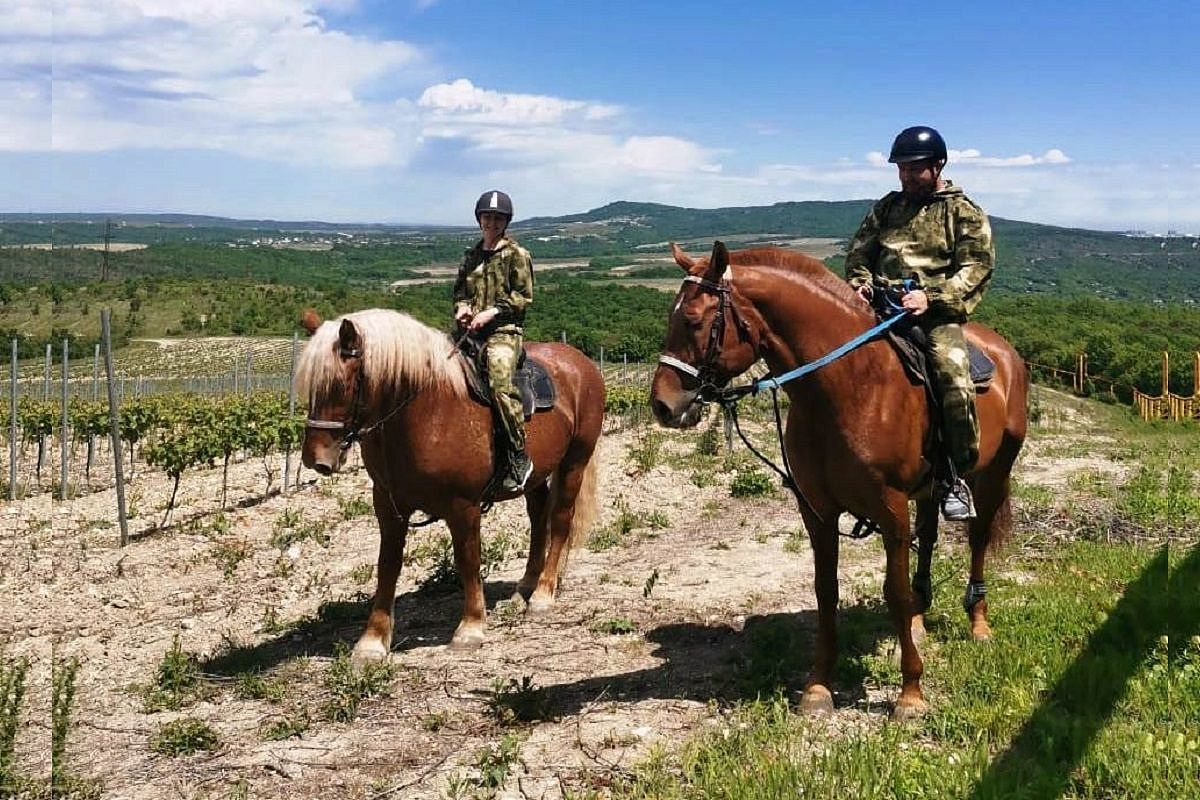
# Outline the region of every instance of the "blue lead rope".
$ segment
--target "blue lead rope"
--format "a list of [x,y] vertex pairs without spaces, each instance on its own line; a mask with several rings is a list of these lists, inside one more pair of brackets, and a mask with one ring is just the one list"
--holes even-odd
[[882,333],[908,315],[906,310],[885,320],[814,361],[802,365],[779,376],[760,379],[751,385],[751,393],[756,394],[764,389],[778,388],[786,383],[810,373],[834,361]]

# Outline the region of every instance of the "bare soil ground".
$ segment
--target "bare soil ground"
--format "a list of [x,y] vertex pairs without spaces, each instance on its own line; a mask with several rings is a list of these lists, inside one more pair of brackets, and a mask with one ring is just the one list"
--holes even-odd
[[[434,582],[445,531],[440,523],[412,532],[398,595],[391,693],[363,701],[353,722],[328,722],[322,709],[332,694],[325,681],[340,643],[354,644],[365,618],[367,596],[373,591],[377,536],[365,470],[353,468],[328,480],[304,471],[298,491],[262,497],[265,478],[260,461],[235,465],[229,511],[219,512],[221,471],[185,474],[174,525],[164,533],[153,530],[171,490],[167,478],[140,476],[130,489],[135,541],[117,548],[114,491],[99,491],[65,503],[41,495],[3,506],[0,517],[0,653],[32,661],[17,751],[18,769],[27,776],[49,774],[51,660],[75,655],[81,662],[66,762],[71,773],[98,782],[105,797],[153,800],[182,797],[439,797],[480,782],[481,751],[515,732],[521,745],[499,796],[562,797],[567,790],[608,785],[659,744],[669,745],[723,721],[723,708],[749,691],[738,678],[756,630],[786,619],[807,643],[815,619],[811,559],[790,494],[746,500],[730,497],[731,473],[716,472],[710,485],[698,487],[686,463],[696,435],[667,434],[657,466],[638,473],[629,457],[648,445],[646,427],[610,431],[602,441],[601,521],[612,547],[575,550],[555,609],[536,619],[505,603],[522,571],[528,536],[522,503],[499,505],[484,520],[494,567],[487,578],[490,629],[483,649],[463,654],[446,648],[462,607],[458,587]],[[1061,456],[1061,445],[1086,432],[1086,412],[1064,405],[1050,435],[1035,434],[1020,464],[1018,481],[1057,484],[1073,470],[1101,467]],[[209,679],[199,701],[177,711],[148,709],[145,692],[176,637],[182,650],[198,655]],[[878,604],[882,559],[880,543],[875,539],[842,544],[842,608],[875,614],[884,633],[889,625]],[[203,719],[220,737],[216,750],[177,758],[156,753],[150,744],[162,725],[182,716]],[[508,727],[497,713],[497,689],[528,678],[545,720]],[[864,697],[840,697],[835,726],[874,725],[885,719],[892,687]],[[277,688],[274,699],[244,699],[238,676],[255,671]],[[306,728],[284,741],[270,741],[268,725],[308,719]],[[944,525],[942,547],[962,549],[962,533]]]

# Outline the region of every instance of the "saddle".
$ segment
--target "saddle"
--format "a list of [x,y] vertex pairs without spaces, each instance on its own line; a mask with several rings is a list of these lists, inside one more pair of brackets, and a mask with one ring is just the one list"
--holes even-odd
[[[915,385],[924,385],[932,392],[926,355],[927,337],[925,331],[915,324],[905,320],[889,329],[886,333],[888,339],[897,353],[906,373]],[[995,365],[989,357],[971,341],[967,340],[970,374],[978,392],[986,389],[994,375]]]
[[[521,395],[525,420],[531,418],[534,413],[552,408],[556,398],[556,391],[552,380],[544,365],[528,355],[523,347],[512,381]],[[492,394],[488,380],[483,343],[467,335],[458,346],[467,365],[466,374],[469,393],[476,402],[488,407],[492,407]]]
[[[944,451],[938,421],[941,416],[941,400],[929,373],[926,332],[910,317],[890,327],[885,334],[896,353],[907,376],[912,384],[924,387],[931,423],[925,444],[926,460],[937,470],[946,468],[950,456]],[[995,371],[995,363],[974,343],[966,340],[970,374],[977,393],[987,390]],[[900,292],[889,286],[882,292],[877,286],[875,308],[880,321],[898,313]]]

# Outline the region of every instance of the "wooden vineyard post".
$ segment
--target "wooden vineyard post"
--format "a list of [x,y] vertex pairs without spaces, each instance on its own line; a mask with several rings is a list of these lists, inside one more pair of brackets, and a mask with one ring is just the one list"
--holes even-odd
[[[289,386],[289,403],[288,407],[289,421],[294,416],[296,403],[294,382],[295,378],[298,337],[298,333],[294,330],[292,339],[291,356],[291,364]],[[286,495],[289,491],[290,473],[292,461],[292,448],[290,444],[285,451],[285,461],[283,475],[282,493]]]
[[68,411],[69,389],[69,340],[65,337],[62,342],[62,354],[61,373],[62,377],[61,398],[60,459],[60,486],[59,499],[65,501],[68,496],[68,450],[69,420]]
[[118,519],[120,527],[120,545],[124,548],[128,543],[128,526],[125,501],[121,441],[119,426],[119,412],[117,394],[114,381],[110,331],[110,309],[105,309],[101,311],[102,336],[109,403],[111,444],[113,456],[118,510]]
[[18,340],[13,337],[11,349],[10,414],[9,463],[9,480],[8,499],[14,502],[16,498],[17,461],[18,405]]

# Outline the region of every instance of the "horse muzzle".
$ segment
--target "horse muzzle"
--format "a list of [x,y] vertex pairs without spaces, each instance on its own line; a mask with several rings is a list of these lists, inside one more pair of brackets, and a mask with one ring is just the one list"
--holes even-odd
[[302,453],[302,462],[305,467],[313,470],[323,476],[328,476],[339,471],[345,461],[347,448],[340,447],[338,441],[331,441],[323,445],[313,441],[311,437],[305,441]]
[[652,396],[651,405],[655,418],[661,425],[671,428],[687,428],[695,426],[703,416],[704,406],[697,391],[681,391],[669,400],[658,395]]

